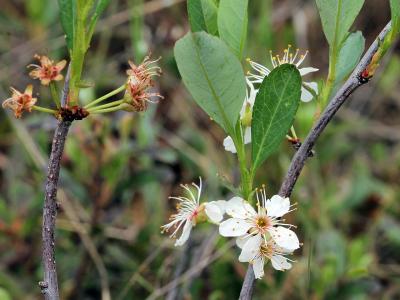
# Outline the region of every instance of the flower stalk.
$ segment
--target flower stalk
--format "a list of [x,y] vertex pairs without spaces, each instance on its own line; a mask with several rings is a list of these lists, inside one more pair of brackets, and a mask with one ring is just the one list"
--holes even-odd
[[50,109],[43,107],[34,105],[33,107],[32,105],[32,109],[35,110],[40,111],[45,113],[49,113],[55,115],[57,114],[57,111],[52,109]]
[[118,106],[123,103],[124,103],[125,100],[123,99],[119,100],[117,100],[109,103],[97,106],[92,107],[86,110],[90,111],[88,112],[93,112],[97,110],[108,108],[116,106]]
[[126,84],[124,84],[122,85],[116,89],[94,100],[85,106],[83,107],[86,109],[88,109],[97,104],[100,103],[105,100],[125,90],[126,88]]
[[50,84],[50,90],[52,97],[52,98],[58,109],[61,107],[59,99],[59,94],[58,92],[56,83],[52,82]]

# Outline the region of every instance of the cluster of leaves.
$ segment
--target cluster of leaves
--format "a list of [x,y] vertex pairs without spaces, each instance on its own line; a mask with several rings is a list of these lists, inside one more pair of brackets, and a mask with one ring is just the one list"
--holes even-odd
[[252,119],[252,156],[251,165],[249,169],[243,163],[245,153],[239,116],[246,94],[246,86],[244,73],[240,62],[246,42],[248,21],[248,1],[234,0],[222,0],[218,3],[212,0],[193,1],[189,0],[188,5],[189,19],[192,31],[176,43],[175,50],[175,56],[183,81],[200,107],[232,137],[238,150],[238,156],[241,163],[242,180],[250,182],[250,186],[243,186],[247,182],[242,182],[242,192],[247,199],[252,188],[251,183],[257,169],[269,155],[276,150],[288,131],[293,122],[300,100],[301,78],[299,73],[294,65],[284,65],[274,70],[262,83],[256,98]]
[[[329,45],[329,71],[327,79],[325,83],[321,99],[323,106],[327,103],[331,95],[348,76],[352,72],[359,61],[365,47],[365,39],[361,31],[349,32],[352,25],[359,14],[364,4],[365,0],[341,0],[337,1],[323,0],[316,0],[322,23],[323,30]],[[390,4],[392,12],[392,32],[387,37],[386,41],[383,41],[375,61],[371,64],[377,64],[380,59],[392,43],[400,28],[399,21],[399,2],[396,0],[390,0]],[[365,76],[372,77],[377,66],[375,65],[371,71]]]

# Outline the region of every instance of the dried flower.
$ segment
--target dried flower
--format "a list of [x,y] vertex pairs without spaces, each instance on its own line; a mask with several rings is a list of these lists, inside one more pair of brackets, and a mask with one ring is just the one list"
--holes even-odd
[[63,74],[62,76],[61,71],[65,68],[66,64],[66,60],[61,61],[56,64],[46,56],[34,55],[35,58],[40,61],[40,65],[32,64],[27,67],[34,67],[35,69],[28,74],[34,79],[39,79],[41,82],[41,84],[47,86],[52,81],[59,81],[63,79]]
[[127,70],[128,79],[126,86],[125,98],[126,102],[129,106],[123,106],[125,110],[132,111],[139,111],[137,112],[145,111],[149,102],[152,103],[158,102],[150,99],[153,97],[164,98],[158,93],[151,93],[146,91],[153,86],[152,76],[160,76],[161,72],[161,68],[153,64],[157,62],[160,58],[156,60],[150,60],[149,56],[146,56],[142,63],[140,65],[136,66],[133,62],[129,61],[130,69]]
[[14,111],[14,114],[16,118],[20,118],[23,112],[26,111],[31,112],[32,108],[35,104],[37,102],[37,98],[33,98],[32,96],[32,92],[33,88],[32,85],[28,85],[23,93],[22,93],[15,89],[11,87],[12,94],[11,98],[6,99],[2,104],[3,109],[4,108],[9,108]]

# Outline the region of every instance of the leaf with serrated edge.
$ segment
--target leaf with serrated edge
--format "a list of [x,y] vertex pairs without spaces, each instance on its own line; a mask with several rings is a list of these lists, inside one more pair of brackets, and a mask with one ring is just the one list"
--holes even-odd
[[299,72],[294,65],[284,64],[274,69],[269,76],[265,77],[261,85],[254,104],[252,119],[252,169],[253,173],[262,163],[267,157],[277,149],[290,128],[292,124],[300,102],[302,80]]

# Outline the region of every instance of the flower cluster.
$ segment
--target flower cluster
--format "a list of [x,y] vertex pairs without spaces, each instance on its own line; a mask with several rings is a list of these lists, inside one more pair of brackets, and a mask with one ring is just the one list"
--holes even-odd
[[152,77],[161,75],[161,68],[156,65],[154,65],[160,58],[156,60],[150,60],[149,56],[146,56],[143,61],[140,65],[136,66],[133,62],[129,61],[130,69],[127,70],[128,80],[127,80],[125,96],[125,104],[124,109],[128,111],[139,111],[137,112],[146,111],[148,102],[154,103],[156,102],[150,99],[153,97],[157,97],[163,100],[163,96],[158,93],[151,93],[146,91],[153,86],[153,82]]
[[[246,76],[247,90],[240,116],[242,128],[243,142],[247,144],[251,143],[251,119],[252,111],[258,91],[257,87],[261,84],[265,77],[271,73],[272,70],[248,58],[247,60],[254,72],[249,71]],[[301,55],[299,49],[292,53],[290,44],[284,51],[282,56],[278,55],[273,55],[271,50],[270,53],[270,57],[272,69],[274,69],[283,64],[291,64],[297,67],[301,76],[303,76],[319,70],[312,67],[301,67],[308,53],[308,51]],[[310,102],[318,93],[318,84],[315,82],[302,82],[301,99],[304,102]],[[232,138],[229,136],[224,139],[223,143],[225,150],[236,154],[236,148]]]
[[[16,118],[20,118],[24,112],[30,112],[34,109],[45,112],[50,113],[56,114],[56,111],[38,106],[36,106],[37,98],[32,97],[33,89],[33,85],[28,85],[23,93],[11,87],[11,91],[12,93],[11,97],[3,101],[2,106],[4,108],[8,108],[13,111]],[[44,56],[35,55],[34,57],[40,61],[40,65],[32,64],[28,65],[28,67],[35,67],[29,74],[33,79],[39,79],[42,85],[48,86],[52,81],[58,81],[63,79],[61,72],[64,68],[66,64],[65,59],[55,64],[54,61],[50,60],[48,57]]]
[[[202,183],[200,178],[200,185],[191,183],[196,190],[195,194],[188,185],[182,185],[190,197],[169,197],[178,201],[177,213],[171,216],[171,222],[162,226],[163,232],[175,228],[170,237],[175,237],[181,228],[181,235],[177,240],[174,246],[182,246],[188,239],[192,228],[198,223],[208,221],[219,225],[219,233],[225,237],[235,237],[237,246],[241,249],[239,261],[252,264],[254,272],[256,278],[261,278],[264,274],[264,266],[267,261],[271,261],[272,266],[277,270],[283,271],[291,268],[293,261],[286,257],[301,246],[296,234],[290,228],[295,226],[285,223],[282,217],[293,210],[289,200],[278,195],[274,195],[271,199],[267,199],[265,188],[258,190],[256,194],[257,202],[257,209],[253,208],[247,201],[239,197],[234,197],[227,201],[222,200],[200,203]],[[230,216],[224,220],[224,214]]]
[[[137,65],[129,61],[130,68],[126,71],[127,75],[126,82],[116,89],[98,98],[91,101],[86,105],[82,107],[78,105],[70,105],[68,99],[62,107],[59,97],[56,82],[64,78],[61,72],[66,67],[67,61],[63,60],[56,63],[46,56],[34,56],[40,63],[27,65],[34,68],[29,74],[33,79],[38,79],[42,85],[49,86],[52,97],[57,107],[57,110],[43,107],[36,105],[37,99],[32,97],[32,85],[29,85],[23,94],[12,87],[12,97],[6,100],[2,103],[3,108],[10,108],[18,119],[25,111],[29,112],[36,110],[52,114],[56,117],[67,120],[80,120],[86,117],[90,114],[95,114],[106,113],[121,110],[139,112],[145,111],[149,103],[157,102],[151,99],[154,97],[163,98],[159,93],[153,93],[148,91],[154,84],[152,77],[161,75],[161,68],[154,64],[160,59],[154,60],[150,60],[150,56],[146,56],[141,64]],[[124,95],[122,99],[117,100],[102,104],[100,103],[124,91]],[[69,100],[69,95],[66,96]]]

